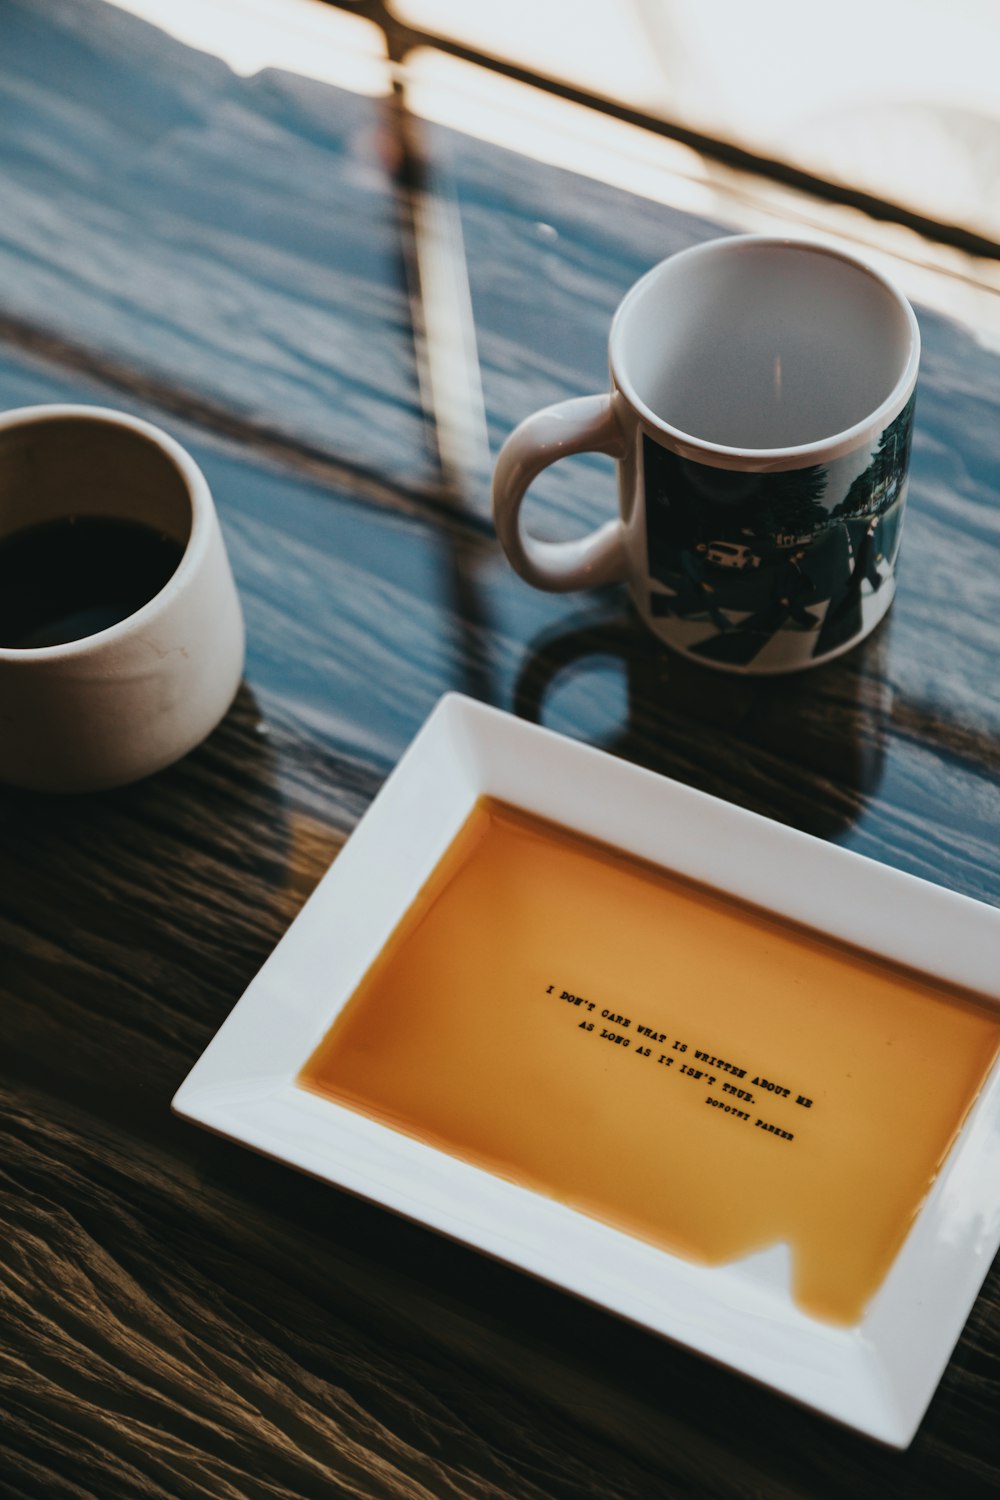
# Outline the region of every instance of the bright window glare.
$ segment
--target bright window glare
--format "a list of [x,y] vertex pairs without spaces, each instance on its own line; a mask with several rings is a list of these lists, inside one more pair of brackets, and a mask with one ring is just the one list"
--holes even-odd
[[1000,288],[995,262],[974,261],[963,251],[939,244],[932,249],[917,232],[896,224],[877,222],[858,210],[824,202],[750,174],[721,168],[686,146],[434,50],[424,47],[409,54],[406,75],[408,105],[423,118],[538,160],[743,231],[799,234],[859,254],[901,283],[910,297],[968,322],[987,346],[1000,349],[1000,298],[984,287]]
[[267,68],[281,69],[374,97],[388,92],[389,76],[383,32],[370,21],[311,0],[109,0],[113,4],[141,18],[189,46],[219,57],[236,73],[247,77]]
[[704,183],[704,163],[700,155],[689,148],[642,129],[431,49],[419,48],[407,56],[407,102],[418,115],[526,155],[646,197],[658,198],[691,212],[706,213],[712,209],[714,196]]
[[[991,347],[1000,347],[1000,299],[982,289],[997,286],[996,262],[975,261],[961,250],[929,243],[911,230],[782,187],[764,178],[730,170],[677,142],[429,48],[412,51],[401,74],[409,107],[426,119],[621,189],[746,231],[803,233],[860,251],[878,264],[881,256],[911,296],[966,320]],[[787,52],[774,57],[743,12],[727,0],[704,0],[705,15],[733,15],[698,66],[699,48],[708,48],[712,29],[700,6],[648,0],[515,0],[498,8],[441,0],[395,0],[399,16],[554,75],[573,69],[578,83],[653,110],[668,92],[729,113],[715,124],[743,141],[754,123],[815,104],[818,119],[838,120],[830,89],[846,101],[855,84],[832,76],[829,61],[816,65],[812,82],[790,78],[784,91],[772,89],[760,70],[789,68]],[[216,55],[242,76],[275,67],[371,96],[387,93],[393,75],[382,32],[373,22],[312,0],[109,0],[194,48]],[[942,217],[951,203],[958,221],[970,203],[1000,220],[1000,199],[979,190],[979,164],[969,156],[963,172],[930,118],[922,134],[915,124],[897,133],[901,162],[940,184],[934,200]],[[830,124],[830,148],[856,157],[854,185],[879,189],[867,174],[892,167],[886,131],[866,135],[862,110],[855,130]],[[992,1],[949,0],[967,32],[956,31],[970,46],[974,22],[985,36],[992,25]],[[652,39],[654,19],[676,13],[687,32],[677,31],[663,72],[658,74]],[[881,63],[867,58],[853,76],[870,90],[883,66],[888,79],[898,76],[891,49],[883,45]],[[867,47],[889,11],[898,17],[904,0],[883,0],[869,20]],[[985,48],[967,94],[985,107]],[[757,16],[788,10],[792,0],[758,0]],[[942,0],[926,0],[905,14],[924,18],[942,7]],[[904,110],[886,83],[879,108]],[[799,17],[794,45],[803,46],[806,21]],[[936,79],[939,99],[947,95],[948,74]],[[732,59],[745,44],[743,71]],[[842,0],[857,11],[863,0]]]
[[503,5],[468,4],[468,0],[391,0],[394,13],[410,24],[615,100],[930,215],[1000,238],[1000,85],[1000,4],[993,0],[840,0],[837,5],[815,6],[799,0],[536,0],[509,0]]
[[485,54],[521,63],[542,75],[569,81],[598,95],[623,100],[636,107],[655,110],[664,98],[665,80],[662,61],[652,50],[641,7],[621,0],[504,0],[503,4],[470,3],[466,0],[390,0],[389,8],[404,22],[437,35],[456,38]]

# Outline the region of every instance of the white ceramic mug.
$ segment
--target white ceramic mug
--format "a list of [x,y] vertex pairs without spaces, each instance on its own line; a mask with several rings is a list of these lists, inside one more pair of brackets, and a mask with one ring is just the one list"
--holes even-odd
[[171,437],[145,421],[107,409],[56,404],[24,408],[0,414],[0,547],[26,535],[29,528],[81,517],[86,525],[128,521],[151,528],[180,558],[161,588],[125,618],[61,644],[0,645],[0,782],[46,791],[87,791],[122,785],[167,766],[198,744],[221,720],[237,691],[244,661],[244,621],[207,480],[187,452]]
[[[886,278],[849,255],[807,241],[736,235],[684,250],[655,267],[627,293],[614,318],[609,341],[610,394],[568,400],[530,416],[507,440],[497,462],[492,495],[500,543],[518,573],[537,588],[565,591],[625,580],[642,619],[666,644],[707,665],[740,672],[779,673],[816,665],[848,650],[874,628],[891,604],[905,495],[920,344],[917,322],[908,301]],[[564,455],[600,451],[618,459],[619,517],[577,542],[538,541],[525,530],[519,514],[526,489],[541,470]]]

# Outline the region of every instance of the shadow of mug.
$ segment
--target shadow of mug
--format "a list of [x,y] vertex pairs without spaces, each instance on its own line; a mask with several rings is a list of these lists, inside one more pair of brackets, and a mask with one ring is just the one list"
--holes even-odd
[[[589,617],[569,630],[562,628],[543,637],[522,667],[515,685],[513,710],[519,716],[586,739],[607,752],[748,807],[820,837],[833,839],[851,826],[880,782],[893,697],[886,671],[889,646],[889,621],[846,657],[797,675],[767,678],[721,674],[661,648],[627,616],[611,619]],[[609,703],[593,691],[602,664],[611,661],[625,690],[625,712],[619,724],[606,731]],[[584,710],[576,709],[569,722],[552,722],[555,696],[584,676],[590,685]]]

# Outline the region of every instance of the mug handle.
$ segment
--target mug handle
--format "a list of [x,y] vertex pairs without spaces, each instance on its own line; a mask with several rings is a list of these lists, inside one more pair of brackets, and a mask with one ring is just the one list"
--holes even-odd
[[570,399],[543,409],[524,420],[505,441],[498,458],[493,479],[493,513],[498,538],[515,571],[530,584],[547,591],[563,592],[623,581],[630,572],[622,519],[609,521],[584,537],[566,542],[543,541],[529,535],[520,524],[520,509],[528,487],[542,470],[565,456],[588,451],[602,452],[616,458],[624,457],[625,441],[608,394]]

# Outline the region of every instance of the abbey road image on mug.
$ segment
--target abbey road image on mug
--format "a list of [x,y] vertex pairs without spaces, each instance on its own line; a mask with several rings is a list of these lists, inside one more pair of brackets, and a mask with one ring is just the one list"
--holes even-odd
[[792,631],[808,638],[808,657],[829,657],[865,634],[888,604],[900,541],[915,399],[912,394],[900,414],[881,431],[876,448],[821,464],[769,474],[714,469],[680,457],[646,437],[643,444],[651,614],[674,621],[677,643],[704,662],[747,667],[785,650],[781,637]]

